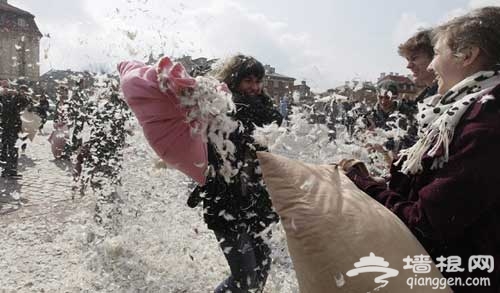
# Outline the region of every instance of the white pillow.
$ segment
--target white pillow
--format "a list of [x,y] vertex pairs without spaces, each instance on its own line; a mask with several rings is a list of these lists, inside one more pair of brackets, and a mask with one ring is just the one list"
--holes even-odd
[[[259,151],[258,155],[264,178],[275,208],[281,219],[282,224],[286,232],[288,248],[293,261],[301,293],[362,292],[372,292],[376,288],[381,292],[401,293],[408,292],[452,292],[444,283],[444,278],[426,286],[408,286],[409,282],[415,283],[415,278],[443,278],[433,263],[429,264],[431,272],[415,274],[412,269],[403,269],[406,263],[402,260],[409,256],[413,258],[418,255],[428,256],[428,254],[404,224],[390,211],[360,190],[334,165],[312,165]],[[361,272],[355,276],[355,263],[359,263],[361,259],[372,255],[384,259],[388,266],[380,269],[395,273],[396,269],[398,274],[376,284],[375,278],[385,274],[384,272]],[[434,291],[433,286],[441,288]]]

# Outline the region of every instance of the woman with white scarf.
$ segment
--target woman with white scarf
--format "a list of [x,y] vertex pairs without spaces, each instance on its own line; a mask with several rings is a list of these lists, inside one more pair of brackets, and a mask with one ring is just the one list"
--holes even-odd
[[[461,257],[458,272],[443,271],[444,277],[459,277],[464,284],[452,286],[454,292],[500,292],[500,96],[500,7],[485,7],[456,18],[434,29],[435,56],[429,67],[437,76],[438,94],[427,98],[419,104],[419,139],[415,145],[399,153],[399,158],[392,167],[390,180],[386,184],[375,180],[359,166],[344,169],[357,186],[391,210],[405,223],[424,246],[436,263],[447,263],[449,257]],[[472,268],[473,256],[487,256],[488,261],[493,260],[493,267]],[[484,283],[480,286],[466,286],[466,278],[487,278],[489,283]]]

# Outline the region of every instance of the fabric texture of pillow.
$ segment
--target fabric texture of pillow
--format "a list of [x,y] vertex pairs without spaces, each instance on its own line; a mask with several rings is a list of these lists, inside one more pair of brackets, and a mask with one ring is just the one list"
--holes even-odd
[[[378,292],[452,292],[447,286],[434,283],[435,290],[432,284],[417,287],[415,278],[437,278],[442,284],[445,280],[422,246],[397,216],[356,187],[339,169],[336,165],[314,165],[259,151],[258,156],[266,185],[271,196],[274,207],[279,215],[287,237],[287,244],[294,266],[301,293],[362,292],[372,292],[377,288]],[[403,260],[410,257],[409,265],[416,264],[420,255],[424,256],[423,266],[402,268],[408,264]],[[414,270],[425,270],[415,274]],[[414,284],[413,289],[410,288],[409,282]]]
[[[158,83],[158,75],[156,66],[149,66],[137,61],[125,61],[118,64],[121,86],[125,100],[134,113],[142,127],[145,137],[149,144],[160,158],[170,166],[184,173],[196,181],[201,185],[205,184],[208,161],[206,138],[201,134],[192,134],[192,125],[186,122],[187,112],[180,105],[179,99],[173,91],[166,93],[162,92]],[[172,77],[171,82],[178,87],[189,84],[188,79]],[[177,76],[182,68],[178,65],[175,70]],[[167,57],[161,61],[169,61]]]

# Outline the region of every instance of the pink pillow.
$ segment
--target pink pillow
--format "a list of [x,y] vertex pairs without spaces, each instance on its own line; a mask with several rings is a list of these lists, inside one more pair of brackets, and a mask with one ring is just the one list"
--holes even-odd
[[[185,73],[184,68],[179,64],[173,64],[168,58],[164,58],[159,62],[159,67],[146,65],[138,61],[122,62],[118,65],[122,90],[126,101],[134,113],[143,129],[147,141],[160,158],[170,166],[177,169],[192,178],[200,184],[205,184],[206,177],[205,173],[208,164],[206,140],[203,133],[193,134],[191,130],[193,125],[186,122],[186,110],[181,107],[176,93],[185,87],[194,87],[195,81]],[[166,89],[162,92],[158,83],[158,77],[157,68],[168,83],[160,85]]]

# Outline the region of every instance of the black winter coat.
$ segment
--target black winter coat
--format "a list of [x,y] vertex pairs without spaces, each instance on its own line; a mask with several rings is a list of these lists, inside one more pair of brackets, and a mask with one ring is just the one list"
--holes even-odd
[[19,94],[15,95],[11,94],[0,96],[1,110],[1,116],[0,114],[1,121],[1,125],[4,130],[11,129],[16,133],[21,130],[22,123],[21,116],[20,112],[26,108],[31,105],[31,100],[27,97],[23,95]]
[[[232,163],[234,168],[239,168],[238,174],[233,177],[231,182],[227,183],[219,173],[209,178],[204,186],[196,188],[191,195],[190,202],[201,194],[204,208],[204,219],[210,229],[218,231],[229,231],[236,232],[245,230],[254,233],[259,233],[272,223],[280,220],[274,211],[267,191],[264,185],[256,155],[256,151],[268,151],[265,147],[256,144],[251,136],[256,126],[261,126],[275,122],[281,125],[282,117],[274,107],[269,96],[247,97],[232,95],[237,108],[233,118],[240,122],[244,128],[243,132],[235,131],[229,136],[236,148],[235,159]],[[208,160],[215,171],[220,170],[222,162],[209,140],[208,145]],[[243,163],[238,167],[238,162]]]

